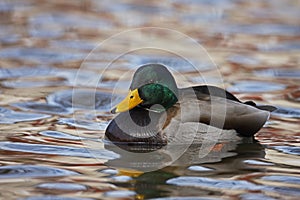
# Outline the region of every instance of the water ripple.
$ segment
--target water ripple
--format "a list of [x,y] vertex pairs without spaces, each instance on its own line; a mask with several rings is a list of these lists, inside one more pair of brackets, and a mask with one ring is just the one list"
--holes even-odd
[[22,102],[18,103],[10,104],[15,107],[16,107],[25,111],[34,111],[46,113],[62,115],[66,115],[71,113],[73,112],[69,109],[67,109],[59,105],[54,105],[45,103],[33,102]]
[[265,188],[265,186],[262,186],[251,183],[246,181],[240,180],[219,180],[210,178],[200,177],[191,177],[184,176],[180,177],[174,178],[168,180],[167,183],[170,184],[181,186],[191,186],[206,187],[222,189],[226,189],[245,190],[261,190]]
[[61,41],[61,40],[59,41],[51,41],[50,45],[54,47],[64,48],[69,49],[67,48],[82,50],[86,50],[90,51],[96,47],[95,43],[92,43],[88,41],[71,40],[67,40]]
[[300,177],[291,176],[279,175],[271,175],[269,176],[263,176],[261,179],[263,180],[280,182],[295,184],[296,184],[300,185]]
[[[33,77],[42,76],[46,76],[50,74],[54,74],[55,72],[55,68],[51,68],[46,66],[33,67],[29,67],[23,66],[25,67],[11,68],[0,68],[0,78],[6,78],[25,77]],[[1,50],[0,53],[1,55]]]
[[124,197],[123,198],[132,196],[136,195],[136,192],[132,191],[127,191],[121,190],[119,191],[109,191],[104,193],[104,196],[112,198],[120,198]]
[[107,126],[109,125],[109,121],[103,122],[97,122],[89,121],[79,120],[72,118],[60,118],[58,122],[58,124],[66,124],[73,127],[81,128],[89,130],[99,130],[103,131],[106,130]]
[[35,16],[30,19],[30,23],[34,26],[38,26],[38,27],[42,25],[47,26],[49,26],[49,30],[51,30],[51,27],[61,27],[68,28],[66,27],[72,28],[76,27],[85,28],[90,28],[95,29],[100,26],[102,31],[105,28],[110,28],[112,27],[112,23],[106,21],[98,17],[85,16],[81,16],[68,13],[52,12],[53,13],[40,14]]
[[59,183],[53,182],[55,183],[42,183],[36,186],[36,187],[40,189],[55,190],[62,190],[77,191],[81,191],[86,190],[89,188],[86,186],[81,184],[69,183]]
[[257,191],[269,191],[284,194],[295,196],[299,196],[300,194],[300,190],[296,188],[271,186],[267,186],[254,184],[247,181],[241,180],[221,180],[203,177],[182,176],[182,177],[173,178],[168,180],[167,183],[170,184],[180,186],[188,186],[199,187],[210,188],[218,190],[222,189],[226,190],[230,189],[231,190],[236,190]]
[[116,175],[120,172],[118,170],[110,168],[106,168],[108,169],[98,170],[97,171],[97,172],[106,174],[111,175]]
[[282,69],[273,69],[259,70],[254,72],[254,74],[258,76],[269,77],[285,78],[300,79],[300,70],[298,69],[284,69],[280,68]]
[[95,200],[90,198],[72,197],[56,196],[51,195],[47,195],[45,196],[39,196],[31,197],[20,199],[21,200]]
[[277,200],[274,198],[270,197],[263,194],[248,193],[240,195],[241,200],[252,200],[256,199],[271,200]]
[[137,66],[151,63],[152,64],[154,63],[163,64],[170,67],[175,70],[181,72],[189,72],[199,70],[204,71],[214,69],[214,65],[212,63],[208,62],[201,62],[194,60],[189,60],[189,61],[175,57],[162,57],[157,56],[153,57],[149,56],[145,56],[139,55],[138,57],[132,56],[131,63],[132,61],[132,66]]
[[8,48],[0,50],[0,58],[9,59],[13,59],[20,60],[25,61],[23,60],[28,60],[36,62],[43,64],[44,63],[60,63],[68,61],[73,61],[71,62],[83,60],[85,56],[86,55],[77,53],[72,52],[72,53],[67,51],[61,52],[56,51],[48,49],[38,48],[31,48],[15,47],[11,47],[13,48]]
[[65,133],[57,131],[53,131],[47,130],[45,131],[39,132],[40,135],[48,137],[61,139],[76,140],[82,140],[83,138],[76,136],[75,136]]
[[273,148],[284,153],[288,154],[297,155],[299,156],[300,154],[300,147],[292,146],[274,146]]
[[194,196],[188,197],[181,196],[179,197],[171,197],[155,198],[150,200],[224,200],[222,199],[224,198],[220,199],[222,198],[205,197],[192,197]]
[[300,109],[296,108],[286,107],[276,107],[277,109],[271,113],[271,115],[276,116],[290,118],[300,118]]
[[114,159],[119,158],[119,155],[111,151],[103,149],[96,150],[92,149],[73,147],[64,146],[52,145],[36,144],[32,144],[17,142],[0,142],[0,149],[2,150],[23,152],[41,154],[54,155],[69,156],[78,157],[95,158],[111,160]]
[[299,51],[300,49],[300,42],[296,41],[292,41],[294,42],[284,42],[272,44],[264,44],[258,43],[257,46],[259,50],[269,52],[275,52],[280,51],[284,52]]
[[51,117],[50,115],[42,114],[37,114],[25,112],[19,112],[13,111],[5,108],[1,108],[0,106],[0,116],[1,116],[0,120],[0,124],[11,124],[19,122],[32,121],[43,119]]
[[[100,76],[102,76],[94,72],[86,70],[85,71],[81,70],[79,74],[77,69],[63,69],[45,66],[28,67],[24,66],[23,67],[13,68],[0,68],[0,78],[19,78],[15,80],[8,80],[1,83],[4,85],[10,87],[17,88],[22,87],[26,87],[51,86],[49,85],[57,86],[62,85],[79,86],[83,86],[88,87],[86,86],[96,87],[98,83]],[[56,81],[53,79],[56,78]]]
[[68,170],[51,167],[34,165],[12,165],[10,166],[0,166],[0,178],[17,178],[36,177],[49,177],[64,176],[68,176],[79,175],[79,173]]
[[117,101],[120,97],[115,97],[111,94],[110,93],[102,92],[91,90],[62,90],[64,91],[59,91],[52,94],[47,97],[47,102],[50,104],[59,105],[67,109],[71,109],[76,110],[80,109],[93,110],[108,111],[111,109],[113,102]]
[[254,35],[264,35],[268,36],[273,35],[294,36],[299,35],[300,33],[300,27],[298,26],[289,25],[285,24],[266,24],[268,23],[262,24],[258,23],[258,24],[227,24],[223,26],[217,26],[215,27],[215,31],[227,34],[229,33],[233,34],[238,33]]
[[286,88],[286,87],[284,84],[263,82],[261,81],[237,81],[239,82],[235,82],[234,85],[228,88],[228,91],[235,92],[245,93],[252,92],[268,92],[282,90]]
[[227,60],[230,62],[239,64],[244,65],[256,66],[256,65],[260,64],[260,61],[257,59],[253,57],[243,55],[239,54],[234,54],[236,55],[229,56]]
[[44,77],[35,77],[31,79],[27,78],[18,78],[10,80],[3,81],[2,80],[1,85],[8,88],[36,88],[54,86],[58,86],[67,85],[68,82],[65,79],[61,78],[62,79],[57,78],[55,79],[52,77],[42,76]]
[[196,165],[188,167],[188,170],[200,172],[204,172],[213,171],[215,170],[213,169],[201,166],[197,166]]
[[274,164],[273,163],[265,162],[257,160],[252,160],[248,159],[250,160],[245,160],[242,162],[249,165],[253,165],[268,166],[273,166]]

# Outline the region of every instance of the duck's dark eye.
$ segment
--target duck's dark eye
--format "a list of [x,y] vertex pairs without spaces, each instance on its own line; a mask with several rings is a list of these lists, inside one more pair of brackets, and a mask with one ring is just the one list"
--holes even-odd
[[130,96],[130,100],[131,99],[135,96],[131,95],[133,96]]

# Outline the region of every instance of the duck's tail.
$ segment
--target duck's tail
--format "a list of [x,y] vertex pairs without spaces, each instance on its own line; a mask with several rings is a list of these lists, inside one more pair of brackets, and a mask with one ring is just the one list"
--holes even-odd
[[244,104],[253,106],[261,110],[263,110],[271,112],[275,111],[277,108],[273,106],[269,105],[257,105],[255,102],[251,101],[248,101],[244,102]]

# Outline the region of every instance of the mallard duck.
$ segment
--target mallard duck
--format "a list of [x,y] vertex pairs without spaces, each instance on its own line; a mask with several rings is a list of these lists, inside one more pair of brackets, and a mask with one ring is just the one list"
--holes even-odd
[[164,65],[158,64],[146,64],[137,69],[133,77],[128,95],[116,107],[112,109],[111,113],[119,113],[110,123],[107,128],[105,134],[106,138],[114,143],[164,145],[174,141],[178,143],[182,142],[187,143],[200,138],[201,143],[204,139],[213,141],[215,137],[219,138],[236,139],[242,137],[250,137],[260,130],[269,117],[269,112],[275,109],[271,106],[258,106],[252,101],[242,102],[232,94],[225,90],[214,86],[203,85],[186,88],[178,88],[174,78],[168,69]]

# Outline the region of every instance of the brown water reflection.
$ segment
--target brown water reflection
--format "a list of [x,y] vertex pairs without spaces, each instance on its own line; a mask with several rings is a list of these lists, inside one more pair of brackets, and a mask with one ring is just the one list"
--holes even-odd
[[[299,2],[290,0],[258,1],[207,1],[185,0],[140,2],[135,0],[125,1],[57,1],[12,0],[0,2],[0,191],[1,199],[146,199],[152,198],[173,199],[255,199],[298,199],[300,195],[300,130],[300,106],[299,102],[300,80],[300,23]],[[155,157],[142,160],[130,159],[110,145],[102,141],[108,121],[114,116],[109,113],[112,98],[114,105],[125,92],[131,78],[131,73],[137,66],[147,62],[157,62],[167,64],[173,71],[180,86],[207,83],[224,86],[243,100],[254,100],[259,103],[275,105],[279,108],[260,132],[256,134],[255,142],[221,142],[214,145],[206,157],[199,158],[197,147],[190,147],[181,158],[169,166],[165,166],[171,158],[167,151],[161,149],[155,153]],[[176,30],[192,38],[204,46],[218,68],[200,56],[200,53],[184,47],[179,50],[187,50],[190,59],[200,67],[202,78],[185,60],[169,52],[144,50],[127,53],[115,60],[122,46],[130,46],[131,39],[140,39],[140,43],[150,39],[130,35],[105,49],[97,48],[87,60],[83,61],[98,44],[113,35],[129,29],[144,27],[161,27]],[[140,167],[153,165],[165,167],[159,170],[143,173]],[[159,44],[174,46],[164,34],[159,34]],[[73,99],[72,88],[78,89],[76,93],[78,98]],[[80,65],[84,70],[77,74]],[[95,103],[90,99],[97,99]],[[109,70],[104,69],[109,65]]]

